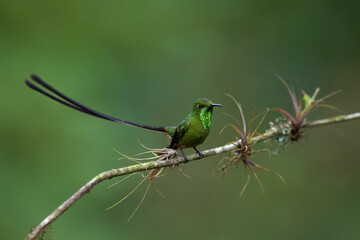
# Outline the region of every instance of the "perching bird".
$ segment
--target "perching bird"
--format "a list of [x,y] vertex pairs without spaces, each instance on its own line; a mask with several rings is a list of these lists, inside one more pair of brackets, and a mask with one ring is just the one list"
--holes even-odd
[[176,150],[179,149],[184,157],[185,162],[189,162],[183,151],[184,148],[193,148],[198,154],[200,159],[204,156],[196,147],[204,142],[210,131],[212,113],[214,106],[222,107],[222,105],[213,103],[210,100],[203,98],[196,100],[191,113],[177,126],[155,127],[122,120],[100,113],[77,102],[63,94],[46,83],[36,75],[32,73],[31,79],[49,91],[49,92],[42,89],[27,79],[24,82],[31,88],[43,94],[56,101],[81,112],[97,117],[116,122],[122,123],[128,125],[160,132],[163,132],[171,137],[171,141],[169,148]]

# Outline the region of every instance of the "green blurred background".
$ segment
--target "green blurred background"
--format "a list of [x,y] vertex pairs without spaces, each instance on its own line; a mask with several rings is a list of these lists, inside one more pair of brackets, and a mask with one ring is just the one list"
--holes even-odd
[[[347,113],[360,111],[360,51],[359,4],[352,1],[65,1],[19,1],[1,0],[0,5],[0,66],[1,70],[0,167],[1,174],[0,239],[23,239],[30,228],[36,225],[87,181],[100,172],[132,164],[125,160],[117,161],[118,155],[112,148],[130,155],[143,151],[137,140],[153,148],[166,146],[168,142],[163,135],[90,117],[62,106],[28,89],[23,82],[31,73],[36,73],[51,84],[82,103],[113,116],[151,125],[176,125],[188,114],[195,98],[206,97],[225,106],[221,109],[215,109],[212,132],[205,143],[198,148],[202,150],[231,141],[237,135],[229,130],[222,136],[218,136],[220,129],[232,120],[221,113],[227,112],[239,117],[236,107],[223,93],[231,93],[242,103],[248,120],[258,112],[277,106],[291,111],[291,103],[285,88],[275,76],[277,72],[294,86],[298,80],[300,87],[311,93],[317,86],[321,87],[320,97],[339,89],[344,91],[327,101]],[[253,177],[242,199],[237,198],[246,179],[243,168],[231,170],[225,178],[217,172],[216,166],[223,156],[213,157],[181,166],[184,172],[195,177],[188,179],[177,170],[156,181],[157,188],[165,195],[165,200],[152,188],[135,217],[130,222],[126,221],[139,202],[145,190],[145,185],[122,204],[109,211],[104,210],[125,195],[141,180],[139,175],[107,190],[109,185],[120,178],[102,183],[77,203],[54,223],[51,230],[55,239],[310,239],[359,239],[360,162],[359,133],[359,120],[308,132],[300,143],[291,145],[270,159],[264,152],[252,160],[279,172],[287,181],[286,190],[275,175],[257,170],[266,190],[264,196]],[[339,114],[327,109],[318,109],[310,118],[314,119]],[[263,130],[277,114],[271,113],[263,125]],[[278,146],[258,146],[274,149]]]

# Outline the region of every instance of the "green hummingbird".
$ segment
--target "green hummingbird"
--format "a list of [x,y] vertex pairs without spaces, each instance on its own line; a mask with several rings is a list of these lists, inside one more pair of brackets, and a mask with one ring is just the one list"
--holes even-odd
[[171,138],[171,142],[169,148],[176,150],[180,150],[186,163],[189,161],[183,151],[184,148],[192,148],[196,151],[200,158],[205,157],[196,147],[201,144],[202,144],[209,134],[211,125],[211,119],[214,106],[222,107],[222,105],[213,103],[210,100],[203,98],[196,100],[193,106],[192,112],[177,126],[155,127],[118,119],[104,114],[87,107],[72,99],[52,87],[35,74],[32,74],[29,78],[44,88],[39,87],[27,79],[25,81],[27,86],[60,103],[76,110],[96,117],[124,124],[146,129],[159,132],[163,132]]

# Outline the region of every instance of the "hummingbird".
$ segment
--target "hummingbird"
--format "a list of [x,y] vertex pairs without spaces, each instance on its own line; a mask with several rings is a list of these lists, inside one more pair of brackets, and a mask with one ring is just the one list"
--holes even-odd
[[[222,107],[222,104],[217,104],[205,98],[201,98],[195,101],[191,113],[177,126],[166,126],[156,127],[123,120],[106,115],[81,104],[78,102],[68,97],[48,84],[35,74],[31,74],[30,78],[33,82],[27,79],[25,81],[26,85],[32,89],[64,105],[84,113],[107,120],[154,131],[164,133],[170,137],[171,141],[168,148],[176,150],[180,150],[184,159],[185,163],[188,162],[188,159],[183,151],[184,148],[193,148],[201,159],[205,156],[195,147],[202,144],[209,134],[211,125],[211,119],[213,111],[213,107]],[[38,83],[38,86],[34,83]]]

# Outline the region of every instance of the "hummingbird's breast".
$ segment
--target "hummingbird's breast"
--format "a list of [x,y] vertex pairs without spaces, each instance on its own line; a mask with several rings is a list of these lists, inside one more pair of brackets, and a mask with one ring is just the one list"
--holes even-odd
[[196,118],[193,118],[190,122],[189,127],[186,131],[183,136],[179,141],[177,145],[178,147],[182,148],[186,148],[195,147],[201,144],[202,144],[209,134],[210,130],[210,127],[206,128],[205,129],[200,119]]

